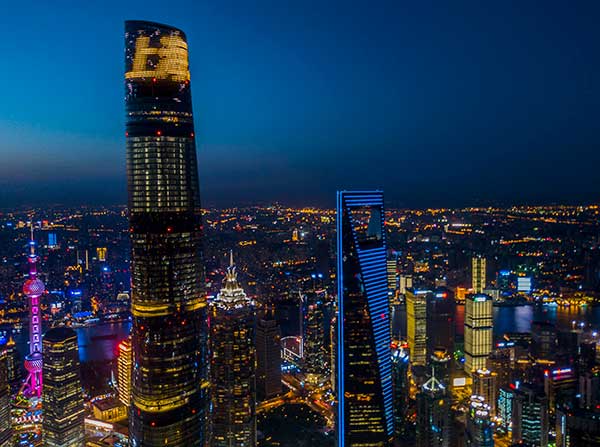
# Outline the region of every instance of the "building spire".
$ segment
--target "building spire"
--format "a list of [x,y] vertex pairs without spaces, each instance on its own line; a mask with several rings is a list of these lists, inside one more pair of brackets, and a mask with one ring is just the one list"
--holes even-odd
[[217,296],[214,301],[216,304],[227,305],[245,305],[252,301],[248,298],[239,284],[237,280],[237,270],[234,261],[233,250],[230,250],[229,257],[229,265],[226,270],[223,287]]
[[29,276],[23,286],[23,293],[27,296],[29,304],[29,354],[25,356],[25,360],[24,365],[28,372],[28,376],[22,386],[20,392],[24,392],[26,397],[41,397],[42,391],[42,367],[43,361],[41,352],[42,346],[40,304],[40,297],[45,291],[45,285],[37,276],[37,262],[38,258],[35,249],[33,217],[30,223],[29,253],[27,257],[29,265]]

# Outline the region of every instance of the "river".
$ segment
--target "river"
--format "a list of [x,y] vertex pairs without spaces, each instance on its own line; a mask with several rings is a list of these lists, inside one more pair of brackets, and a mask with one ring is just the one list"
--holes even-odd
[[[530,305],[514,307],[494,307],[494,338],[500,338],[505,332],[530,332],[532,321],[547,321],[555,324],[562,329],[572,328],[573,321],[586,323],[596,329],[600,329],[600,306],[592,307],[578,307],[562,308],[546,306],[535,306]],[[75,329],[78,337],[80,360],[84,362],[107,362],[113,360],[117,354],[117,346],[119,342],[127,337],[131,328],[131,322],[100,324]],[[406,314],[404,306],[397,306],[393,314],[393,326],[394,334],[406,334]],[[459,336],[463,334],[464,316],[464,306],[456,306],[456,332]],[[15,336],[19,352],[23,355],[27,349],[27,330]]]

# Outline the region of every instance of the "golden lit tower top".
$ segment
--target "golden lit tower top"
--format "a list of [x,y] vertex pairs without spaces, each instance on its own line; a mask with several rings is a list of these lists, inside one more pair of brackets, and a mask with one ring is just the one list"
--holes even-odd
[[486,259],[480,256],[472,258],[472,286],[474,293],[482,293],[486,286]]

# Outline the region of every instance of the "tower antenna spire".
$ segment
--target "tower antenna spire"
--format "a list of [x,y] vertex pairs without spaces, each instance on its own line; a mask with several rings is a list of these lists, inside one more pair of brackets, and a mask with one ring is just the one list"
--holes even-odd
[[26,397],[41,397],[42,393],[42,340],[41,331],[40,298],[45,290],[45,285],[37,276],[37,262],[38,258],[35,248],[34,230],[33,215],[30,222],[30,233],[28,261],[29,265],[29,275],[23,286],[23,293],[28,297],[29,309],[29,354],[25,356],[24,366],[29,373],[21,389],[24,393]]

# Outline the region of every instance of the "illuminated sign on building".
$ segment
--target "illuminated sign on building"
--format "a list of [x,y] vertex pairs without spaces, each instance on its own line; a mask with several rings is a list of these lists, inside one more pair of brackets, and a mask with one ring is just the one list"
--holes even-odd
[[126,79],[143,78],[148,78],[174,81],[178,82],[191,80],[188,65],[188,47],[186,42],[182,36],[174,33],[173,34],[161,36],[159,41],[160,45],[152,45],[150,36],[138,36],[135,42],[135,51],[133,61],[132,69],[124,74]]

